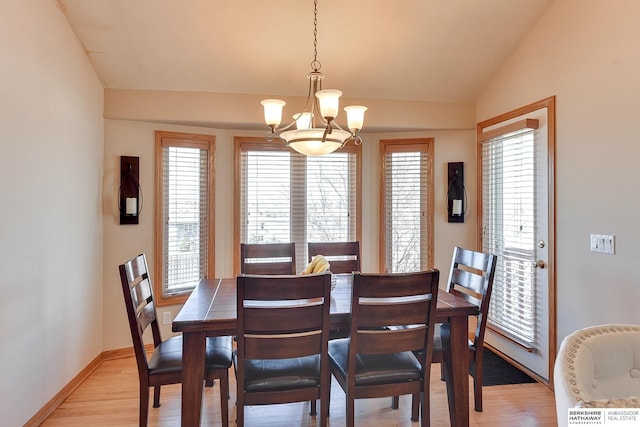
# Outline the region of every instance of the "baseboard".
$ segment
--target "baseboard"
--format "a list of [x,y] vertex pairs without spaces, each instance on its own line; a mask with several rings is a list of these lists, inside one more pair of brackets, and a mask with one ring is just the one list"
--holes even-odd
[[[95,358],[77,375],[34,415],[31,419],[26,422],[23,427],[36,427],[42,424],[64,401],[68,397],[105,361],[119,359],[134,356],[134,352],[133,347],[105,351],[101,353]],[[148,344],[144,346],[149,354],[153,351],[153,344]]]
[[77,375],[64,387],[42,408],[29,420],[24,425],[24,427],[36,427],[42,424],[51,413],[69,396],[101,365],[104,359],[104,353],[101,353],[95,358]]

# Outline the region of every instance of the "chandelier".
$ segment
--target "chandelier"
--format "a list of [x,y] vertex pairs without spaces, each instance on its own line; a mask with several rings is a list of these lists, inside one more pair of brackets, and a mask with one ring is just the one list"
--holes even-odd
[[293,121],[285,126],[278,128],[282,120],[282,113],[285,101],[277,99],[267,99],[260,101],[264,108],[265,121],[271,130],[267,135],[268,140],[280,140],[301,154],[314,156],[327,154],[333,152],[351,142],[355,145],[361,144],[362,140],[358,133],[363,128],[364,114],[368,107],[362,106],[348,106],[344,108],[347,114],[347,131],[339,126],[335,120],[338,114],[341,91],[336,89],[322,89],[322,81],[325,75],[320,72],[321,64],[317,59],[317,0],[314,0],[314,54],[311,63],[312,71],[306,76],[309,80],[309,87],[306,103],[302,111],[293,115]]

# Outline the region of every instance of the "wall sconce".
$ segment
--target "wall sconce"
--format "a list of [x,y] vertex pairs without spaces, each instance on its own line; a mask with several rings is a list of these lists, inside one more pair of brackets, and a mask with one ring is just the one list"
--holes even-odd
[[120,224],[139,224],[139,216],[142,210],[142,190],[139,183],[139,157],[121,156],[120,159],[120,183],[118,199],[118,203],[120,215]]
[[447,200],[448,222],[452,222],[463,223],[467,205],[466,191],[464,185],[464,171],[463,162],[450,162],[448,165],[448,183]]

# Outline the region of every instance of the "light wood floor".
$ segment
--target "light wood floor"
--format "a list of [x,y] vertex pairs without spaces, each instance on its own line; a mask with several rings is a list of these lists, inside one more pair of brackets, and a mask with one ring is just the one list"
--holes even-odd
[[[138,379],[134,357],[121,359],[105,361],[42,425],[47,426],[138,426]],[[553,393],[544,385],[536,383],[484,387],[484,412],[480,413],[473,410],[473,397],[470,404],[470,426],[512,427],[557,426]],[[410,421],[410,401],[408,396],[402,396],[399,410],[390,409],[390,398],[356,400],[356,424],[360,426],[419,426]],[[316,418],[308,416],[309,402],[294,404],[246,407],[246,426],[316,426]],[[149,426],[180,426],[180,385],[162,386],[161,408],[153,408],[150,401]],[[432,369],[431,396],[431,426],[449,426],[445,384],[439,380],[439,365],[434,365]],[[220,425],[219,390],[217,382],[213,388],[204,388],[202,425]],[[331,395],[331,411],[329,425],[342,427],[345,423],[344,394],[338,384],[333,380]],[[231,425],[235,425],[235,378],[231,369],[230,374],[231,397],[229,404]]]

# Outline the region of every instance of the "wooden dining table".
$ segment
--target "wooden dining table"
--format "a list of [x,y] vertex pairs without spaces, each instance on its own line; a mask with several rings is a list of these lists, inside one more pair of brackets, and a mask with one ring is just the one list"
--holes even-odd
[[[174,332],[182,332],[183,338],[182,414],[181,414],[182,426],[199,426],[201,416],[206,336],[237,335],[236,278],[215,279],[202,279],[195,288],[183,307],[174,320],[172,327]],[[436,321],[440,323],[449,323],[450,332],[450,343],[445,343],[444,356],[445,374],[451,427],[469,426],[469,407],[468,316],[478,315],[478,307],[457,296],[450,294],[443,290],[439,290],[436,312]],[[353,276],[349,274],[335,274],[336,286],[331,292],[330,325],[332,330],[348,330],[350,321],[351,295]]]

